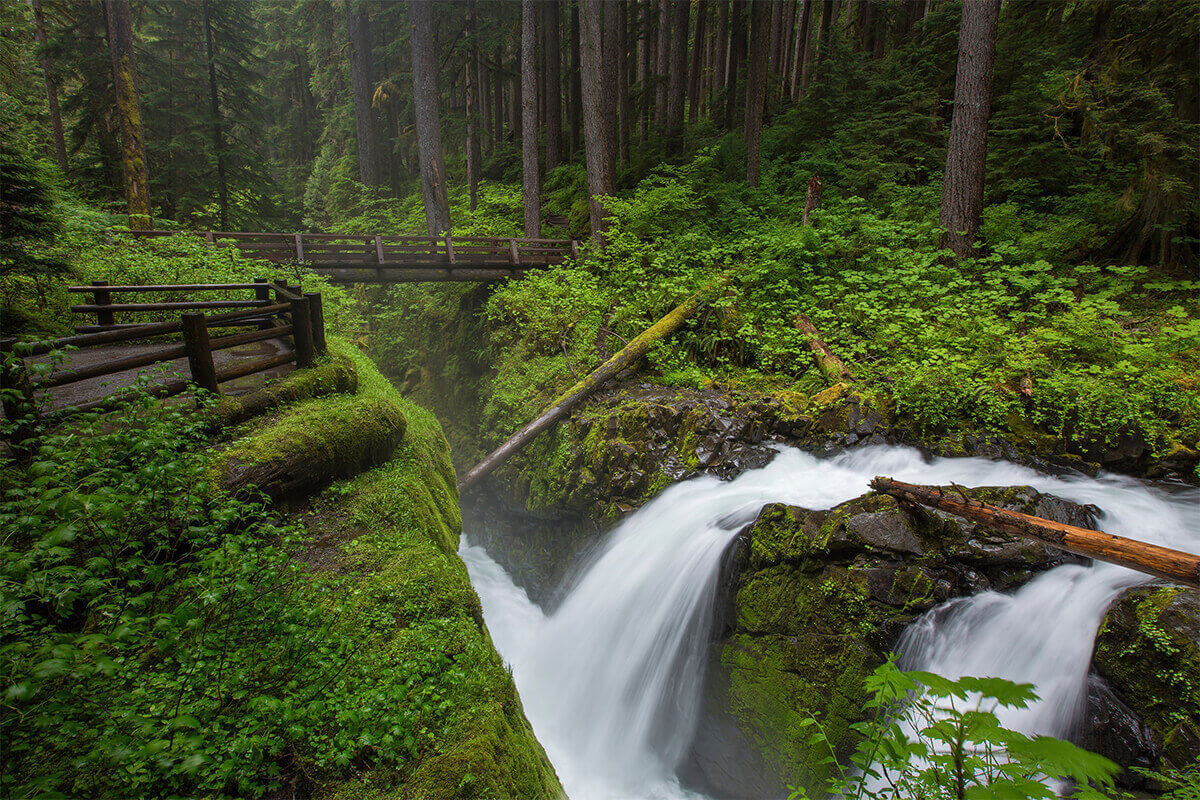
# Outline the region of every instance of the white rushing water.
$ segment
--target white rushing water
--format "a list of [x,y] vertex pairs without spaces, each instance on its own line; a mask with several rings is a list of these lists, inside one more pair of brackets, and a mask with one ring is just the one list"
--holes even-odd
[[[527,715],[573,800],[696,797],[679,786],[673,770],[693,736],[717,577],[723,552],[737,532],[767,503],[781,502],[812,509],[828,508],[865,493],[872,476],[885,475],[910,482],[972,486],[1023,485],[1103,509],[1103,530],[1194,552],[1200,539],[1200,492],[1190,489],[1169,494],[1121,476],[1053,478],[1013,464],[972,458],[924,460],[915,449],[873,446],[823,460],[786,448],[767,466],[726,483],[706,476],[670,487],[612,531],[551,616],[545,615],[482,548],[463,545],[460,551],[483,604],[485,618],[500,652],[511,665]],[[1106,606],[1122,589],[1147,579],[1138,573],[1105,563],[1087,567],[1068,565],[1045,572],[1009,596],[988,592],[945,604],[909,627],[901,643],[905,666],[956,677],[987,674],[1035,684],[1042,701],[1003,717],[1006,725],[1027,732],[1064,736],[1082,707],[1094,635]]]

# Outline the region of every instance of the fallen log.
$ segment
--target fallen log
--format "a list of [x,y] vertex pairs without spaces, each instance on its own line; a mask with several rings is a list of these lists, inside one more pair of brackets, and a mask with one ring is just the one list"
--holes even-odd
[[519,450],[541,432],[548,428],[607,381],[640,359],[654,343],[676,331],[699,307],[704,298],[716,287],[724,284],[725,279],[721,279],[691,297],[632,340],[622,349],[577,383],[539,416],[520,430],[484,459],[462,476],[458,483],[458,491],[462,494]]
[[819,332],[805,315],[799,314],[794,318],[793,322],[796,328],[806,335],[808,346],[819,369],[830,385],[851,381],[852,377],[845,365],[832,351],[820,336]]
[[1042,518],[989,505],[965,496],[954,498],[951,492],[936,487],[910,484],[883,477],[876,477],[870,483],[871,488],[904,501],[924,505],[975,521],[1008,534],[1032,538],[1068,552],[1116,564],[1171,581],[1200,589],[1200,556],[1120,536],[1050,521]]

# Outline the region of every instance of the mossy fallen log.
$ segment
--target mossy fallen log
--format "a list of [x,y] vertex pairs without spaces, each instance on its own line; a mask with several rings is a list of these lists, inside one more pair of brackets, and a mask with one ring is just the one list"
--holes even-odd
[[463,493],[575,407],[610,379],[634,364],[658,341],[678,330],[696,311],[707,296],[716,288],[725,284],[726,278],[722,277],[691,297],[636,337],[594,371],[583,378],[540,415],[507,440],[499,447],[466,473],[458,482],[459,493]]
[[799,314],[793,320],[794,326],[807,336],[807,344],[813,355],[814,361],[830,386],[851,381],[852,377],[844,363],[833,352],[820,336],[819,332],[805,315]]
[[1055,522],[1026,514],[1007,510],[970,499],[962,492],[957,500],[951,493],[937,487],[910,484],[883,477],[875,477],[870,488],[905,501],[921,504],[963,517],[1009,534],[1037,539],[1065,551],[1116,564],[1196,588],[1200,588],[1200,556],[1103,532]]

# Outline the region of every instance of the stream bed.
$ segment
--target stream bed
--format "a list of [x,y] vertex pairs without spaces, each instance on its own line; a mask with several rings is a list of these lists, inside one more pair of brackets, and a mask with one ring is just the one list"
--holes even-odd
[[[546,615],[483,548],[470,545],[469,529],[460,548],[497,647],[512,669],[527,715],[572,800],[700,798],[680,784],[674,772],[695,733],[718,578],[724,552],[740,530],[768,503],[779,502],[810,509],[826,509],[866,493],[870,479],[878,474],[916,483],[980,486],[1024,485],[1102,510],[1099,526],[1109,532],[1194,552],[1200,545],[1200,489],[1168,490],[1118,475],[1052,477],[1008,462],[969,458],[926,460],[914,449],[877,445],[822,459],[784,447],[769,464],[726,482],[703,476],[671,486],[611,530],[590,554],[553,614]],[[1094,637],[1107,605],[1123,590],[1150,578],[1113,564],[1066,564],[1040,574],[1009,595],[989,591],[943,603],[910,625],[897,646],[904,666],[950,676],[987,675],[1035,684],[1042,699],[1028,708],[1004,713],[1002,722],[1022,732],[1067,736],[1083,711]]]

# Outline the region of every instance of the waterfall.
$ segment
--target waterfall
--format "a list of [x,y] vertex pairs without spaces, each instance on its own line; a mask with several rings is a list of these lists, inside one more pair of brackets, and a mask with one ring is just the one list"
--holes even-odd
[[[695,797],[679,786],[673,770],[693,736],[721,556],[736,533],[768,503],[781,502],[812,509],[828,508],[867,492],[869,479],[880,474],[911,482],[976,486],[1023,484],[1104,510],[1104,530],[1182,549],[1194,549],[1200,534],[1195,517],[1200,491],[1184,490],[1171,494],[1124,477],[1050,477],[1013,464],[973,458],[924,460],[914,449],[881,446],[859,449],[823,461],[794,449],[782,449],[772,463],[725,483],[706,476],[672,486],[611,531],[553,614],[546,616],[483,550],[464,543],[461,550],[498,649],[510,664],[529,719],[573,800],[628,797],[673,799]],[[1042,701],[1004,717],[1006,725],[1030,733],[1064,734],[1081,708],[1094,636],[1106,605],[1124,588],[1147,579],[1122,567],[1100,564],[1087,567],[1067,564],[1040,575],[1010,596],[989,592],[952,601],[928,613],[909,628],[899,646],[906,665],[947,675],[993,675],[1036,685]]]

